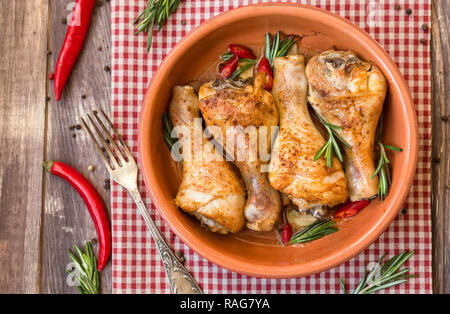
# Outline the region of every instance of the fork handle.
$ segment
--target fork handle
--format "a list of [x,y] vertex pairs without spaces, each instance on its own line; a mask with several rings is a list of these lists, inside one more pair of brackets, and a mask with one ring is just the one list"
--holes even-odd
[[164,268],[169,280],[172,291],[175,294],[201,294],[203,293],[200,287],[196,281],[175,255],[162,237],[151,217],[140,195],[139,191],[137,189],[129,191],[143,217],[148,228],[151,232],[152,236],[158,247],[159,252],[163,262]]

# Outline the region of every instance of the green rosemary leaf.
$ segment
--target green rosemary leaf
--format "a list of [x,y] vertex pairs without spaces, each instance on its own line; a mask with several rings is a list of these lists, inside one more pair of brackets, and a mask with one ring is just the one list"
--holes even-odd
[[388,275],[392,274],[398,270],[414,253],[414,251],[408,253],[404,252],[401,253],[399,258],[389,267],[387,273],[386,271],[386,275]]
[[399,147],[392,146],[385,144],[383,144],[384,147],[392,150],[401,152],[404,150],[401,148],[397,148]]
[[363,278],[358,285],[354,291],[353,294],[357,294],[361,291],[362,287],[366,284],[367,272],[367,268],[365,268]]
[[322,147],[316,154],[314,158],[314,161],[318,160],[322,155],[324,153],[328,146],[328,142],[326,143],[322,146]]
[[347,294],[347,291],[346,290],[344,281],[341,279],[339,279],[341,289],[342,293],[343,294]]
[[[81,294],[99,294],[99,277],[97,267],[97,261],[95,256],[93,250],[92,246],[90,242],[86,242],[85,247],[85,253],[77,246],[75,246],[75,250],[78,255],[78,257],[70,250],[68,250],[69,256],[71,260],[74,264],[79,273],[76,278],[80,285],[76,287]],[[68,273],[72,273],[70,271],[66,270]]]
[[297,41],[298,36],[290,36],[281,40],[281,33],[279,30],[274,36],[271,43],[271,38],[269,33],[266,33],[265,38],[264,55],[268,60],[272,67],[274,62],[275,58],[285,56],[289,50]]
[[381,141],[383,133],[383,123],[384,111],[382,111],[379,120],[377,138],[377,142],[380,148],[380,155],[377,168],[372,176],[372,178],[379,174],[378,196],[380,200],[384,200],[387,194],[392,183],[392,179],[391,175],[390,166],[389,167],[390,162],[388,158],[386,153],[385,148],[396,151],[400,152],[404,149],[393,146],[384,144]]
[[257,60],[255,59],[243,59],[239,58],[239,62],[243,62],[247,63],[256,64]]
[[286,39],[284,39],[280,45],[281,47],[278,52],[277,51],[276,57],[280,57],[285,56],[291,47],[295,44],[296,40],[294,40],[290,38]]
[[272,47],[270,55],[269,63],[272,65],[279,48],[280,40],[280,32],[277,32],[272,43]]
[[343,144],[350,150],[351,150],[351,146],[337,133],[334,129],[331,129],[332,132],[334,136],[336,136],[342,144]]
[[332,168],[333,146],[333,142],[329,140],[328,142],[327,149],[325,153],[325,157],[327,166],[328,168]]
[[332,144],[333,144],[334,152],[339,160],[341,161],[339,162],[343,162],[343,157],[340,151],[340,149],[336,141],[333,141]]
[[172,133],[173,127],[170,116],[165,110],[162,115],[162,127],[163,137],[169,150],[172,150],[172,146],[176,143],[176,139],[172,138]]
[[330,123],[323,120],[322,119],[323,124],[324,124],[332,129],[339,130],[343,129],[340,127]]
[[268,60],[270,57],[271,48],[270,39],[270,34],[268,33],[266,33],[265,38],[265,56]]
[[221,59],[224,61],[227,61],[231,59],[234,55],[230,52],[228,52],[230,51],[226,52],[221,55]]
[[401,279],[403,280],[394,281],[383,285],[377,286],[375,286],[369,289],[361,291],[361,294],[368,294],[381,290],[385,289],[407,282],[407,279]]
[[303,243],[315,240],[321,238],[326,235],[336,232],[338,229],[334,227],[336,223],[330,219],[319,221],[315,222],[307,227],[295,233],[291,238],[289,244]]
[[335,130],[341,130],[341,127],[331,124],[327,122],[320,118],[320,120],[326,129],[329,135],[329,138],[327,142],[315,155],[314,160],[315,161],[321,157],[325,150],[325,156],[326,164],[328,168],[332,168],[333,156],[333,152],[335,153],[337,158],[343,163],[343,155],[341,152],[339,145],[337,141],[338,140],[343,144],[349,149],[351,149],[350,145],[344,140],[339,136]]
[[378,163],[378,165],[375,171],[371,177],[374,178],[379,172],[383,166],[383,160],[381,157]]
[[252,62],[248,62],[240,68],[234,71],[232,75],[230,77],[231,80],[234,80],[236,78],[242,73],[254,65],[254,63]]
[[379,173],[380,178],[379,179],[379,196],[380,200],[384,200],[387,194],[388,188],[388,184],[385,171],[384,168],[382,168]]
[[157,31],[159,32],[162,28],[166,22],[170,15],[174,13],[180,4],[181,0],[149,0],[146,7],[138,16],[133,22],[137,29],[136,34],[143,32],[148,34],[147,43],[147,52],[149,52],[152,44],[153,37],[153,33],[154,25],[157,24]]
[[407,282],[408,278],[418,277],[415,275],[409,275],[410,268],[400,269],[414,253],[415,252],[402,252],[381,265],[384,259],[385,255],[381,256],[374,268],[368,273],[366,266],[363,278],[359,283],[353,292],[353,294],[367,294],[392,287]]

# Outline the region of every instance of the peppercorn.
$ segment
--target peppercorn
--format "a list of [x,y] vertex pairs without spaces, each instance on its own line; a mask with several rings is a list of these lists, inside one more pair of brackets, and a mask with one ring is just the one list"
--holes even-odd
[[426,40],[422,38],[421,40],[420,38],[420,43],[423,44],[427,43],[426,42]]
[[406,214],[407,213],[407,209],[405,208],[402,209],[402,214]]
[[96,5],[100,7],[103,6],[103,1],[101,0],[96,0]]
[[186,25],[187,24],[186,20],[182,20],[181,23],[182,25]]
[[397,11],[401,10],[401,6],[397,4],[395,7],[395,8]]
[[411,15],[412,14],[412,10],[409,8],[407,8],[406,13],[407,15]]
[[422,29],[423,31],[427,31],[429,28],[427,24],[422,24]]
[[62,18],[61,21],[61,23],[66,24],[67,24],[67,19],[66,18]]
[[109,66],[105,66],[104,69],[105,71],[109,72],[110,71],[110,67]]
[[85,99],[86,97],[85,93],[84,95],[83,93],[81,96],[82,99]]

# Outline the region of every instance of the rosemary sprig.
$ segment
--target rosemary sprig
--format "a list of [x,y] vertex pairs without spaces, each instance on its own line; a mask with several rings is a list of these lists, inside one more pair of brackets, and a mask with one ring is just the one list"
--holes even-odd
[[265,56],[269,61],[269,62],[273,68],[273,62],[276,57],[281,57],[286,55],[289,50],[297,41],[297,37],[293,36],[290,36],[281,40],[280,41],[281,34],[279,30],[274,37],[272,43],[271,42],[269,33],[266,33],[265,40]]
[[[363,278],[352,293],[353,294],[368,294],[407,282],[408,278],[417,277],[417,275],[409,275],[410,268],[399,269],[415,252],[407,252],[405,251],[393,257],[381,266],[381,265],[386,255],[382,255],[375,266],[369,270],[366,267]],[[341,278],[340,282],[342,293],[346,294],[345,284]]]
[[379,173],[378,195],[379,199],[383,201],[387,195],[390,185],[392,184],[390,166],[390,162],[387,157],[385,148],[401,152],[403,150],[394,146],[386,145],[380,142],[378,142],[380,149],[380,156],[377,168],[376,169],[372,176],[373,179]]
[[[69,255],[71,260],[74,264],[79,274],[79,276],[75,279],[79,282],[79,286],[77,286],[78,291],[82,294],[99,294],[99,277],[97,267],[97,261],[95,256],[93,250],[91,242],[85,242],[85,252],[81,251],[81,249],[77,246],[75,246],[75,250],[78,255],[78,257],[70,250],[68,250]],[[69,270],[65,270],[69,273],[72,272]]]
[[325,153],[326,164],[328,168],[332,168],[333,154],[334,152],[337,158],[343,163],[343,156],[337,141],[336,138],[341,142],[349,149],[351,148],[338,134],[335,130],[341,130],[342,128],[338,126],[329,123],[321,119],[320,119],[322,123],[326,129],[329,135],[329,139],[319,150],[314,157],[314,161],[318,160]]
[[162,128],[163,136],[167,146],[171,152],[173,146],[177,141],[177,139],[172,137],[171,134],[172,134],[173,126],[170,116],[165,110],[162,115]]
[[309,226],[295,233],[290,239],[289,244],[294,244],[307,242],[316,240],[324,236],[338,231],[338,228],[335,227],[336,223],[330,219],[319,221],[315,222]]
[[404,149],[384,144],[381,142],[383,127],[383,118],[384,114],[382,111],[378,128],[377,142],[379,146],[380,150],[380,155],[377,167],[375,171],[372,176],[373,179],[378,173],[379,176],[378,193],[378,197],[381,201],[385,201],[384,200],[392,183],[391,176],[390,166],[390,162],[387,156],[385,148],[392,150],[401,152]]
[[147,52],[149,52],[151,47],[153,36],[153,31],[154,25],[158,25],[158,33],[163,26],[170,15],[174,13],[180,4],[181,0],[148,0],[145,10],[140,13],[138,17],[134,20],[133,24],[136,25],[137,31],[134,33],[137,34],[141,32],[148,33],[147,46]]

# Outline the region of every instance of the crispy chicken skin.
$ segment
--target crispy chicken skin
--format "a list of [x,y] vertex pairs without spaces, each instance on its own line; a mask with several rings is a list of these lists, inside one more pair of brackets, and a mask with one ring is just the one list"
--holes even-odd
[[333,206],[346,201],[348,194],[345,176],[338,158],[334,157],[332,168],[328,168],[323,157],[314,162],[315,154],[326,142],[312,121],[307,107],[307,89],[308,85],[305,73],[305,66],[304,57],[299,55],[291,55],[286,57],[279,57],[274,60],[274,83],[272,92],[280,115],[280,129],[274,145],[269,172],[269,179],[272,186],[288,196],[300,210],[304,210],[319,206]]
[[[206,84],[201,87],[199,93],[200,101],[199,106],[206,123],[215,139],[223,145],[228,155],[234,157],[234,161],[241,173],[247,190],[248,197],[244,212],[248,228],[257,231],[268,231],[272,230],[281,210],[280,194],[269,183],[266,173],[262,172],[261,167],[265,165],[261,160],[254,142],[250,141],[249,133],[245,131],[248,126],[259,136],[259,127],[264,126],[268,127],[267,138],[257,138],[258,142],[262,140],[267,142],[269,151],[273,135],[270,126],[278,126],[278,113],[271,94],[262,88],[265,82],[264,74],[256,75],[255,85],[225,80],[217,80]],[[227,128],[239,126],[242,128]]]
[[195,155],[199,150],[194,151],[194,119],[200,117],[198,105],[198,97],[192,87],[186,86],[176,86],[173,90],[172,100],[169,107],[170,115],[182,149],[191,149],[191,158],[183,161],[182,181],[174,202],[185,212],[195,216],[209,230],[223,234],[239,232],[245,225],[244,210],[246,199],[246,194],[241,179],[231,163],[221,159],[222,155],[217,152],[214,147],[207,139],[202,137],[201,149],[216,157],[209,160],[204,156]]
[[330,50],[312,58],[307,64],[306,73],[309,83],[309,94],[308,99],[316,113],[329,123],[342,127],[338,134],[351,146],[351,150],[346,148],[346,174],[350,199],[354,201],[369,198],[377,194],[378,178],[372,176],[375,170],[373,159],[373,149],[375,133],[387,90],[386,79],[378,68],[373,64],[360,60],[354,52],[348,51],[338,51]]

